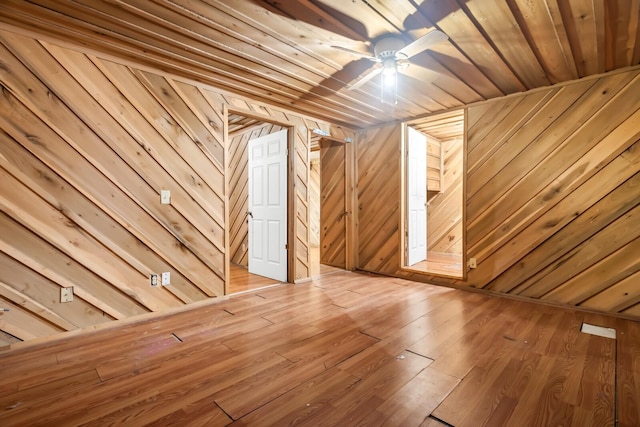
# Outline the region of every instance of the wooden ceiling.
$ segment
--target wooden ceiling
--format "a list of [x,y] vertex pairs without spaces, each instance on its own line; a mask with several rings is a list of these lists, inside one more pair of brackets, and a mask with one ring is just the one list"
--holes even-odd
[[410,126],[421,132],[436,138],[441,141],[445,141],[455,139],[462,139],[464,134],[464,112],[460,109],[432,115],[420,119],[414,122],[409,122]]
[[[285,1],[267,0],[3,0],[0,4],[0,26],[48,40],[53,40],[210,84],[225,90],[334,122],[359,128],[418,117],[495,97],[640,64],[639,0],[289,0]],[[338,46],[369,53],[373,42],[388,34],[402,35],[407,43],[435,28],[442,31],[450,38],[411,59],[422,67],[410,66],[398,81],[398,103],[380,102],[381,86],[376,78],[356,90],[347,90],[346,86],[371,67],[373,62],[333,47]]]

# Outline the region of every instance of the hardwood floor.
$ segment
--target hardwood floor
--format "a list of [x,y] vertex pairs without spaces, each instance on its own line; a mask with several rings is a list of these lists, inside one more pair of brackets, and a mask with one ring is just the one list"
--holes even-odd
[[320,263],[320,248],[315,246],[309,246],[310,264],[310,276],[313,277],[321,275],[333,273],[341,270],[342,269]]
[[[251,290],[255,290],[279,283],[278,281],[261,276],[249,273],[247,267],[231,263],[230,268],[230,282],[228,287],[227,294],[234,294]],[[320,256],[318,247],[310,247],[310,273],[312,277],[341,271],[341,269],[326,265],[320,264]]]
[[280,283],[276,280],[261,276],[249,273],[247,267],[246,267],[231,263],[230,266],[230,279],[227,291],[228,294],[233,294],[253,290]]
[[427,256],[427,260],[417,263],[408,267],[412,270],[416,270],[422,272],[426,272],[434,274],[449,276],[462,277],[463,273],[462,259],[461,255],[441,253],[437,252],[428,252]]
[[[241,426],[246,425],[370,426],[385,425],[412,426],[613,426],[616,413],[620,427],[640,425],[640,323],[625,320],[361,273],[338,272],[296,285],[282,285],[220,299],[182,312],[61,337],[47,342],[19,345],[0,354],[0,426],[131,425]],[[617,341],[579,332],[582,321],[618,329]]]

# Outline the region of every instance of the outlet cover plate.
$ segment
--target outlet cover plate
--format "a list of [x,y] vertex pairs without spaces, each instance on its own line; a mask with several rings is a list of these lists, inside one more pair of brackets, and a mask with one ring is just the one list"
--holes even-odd
[[153,286],[158,286],[159,282],[158,279],[158,275],[156,274],[150,274],[150,285]]
[[167,286],[170,285],[170,272],[163,272],[161,276],[163,286]]
[[161,204],[169,205],[171,202],[170,190],[161,190]]
[[61,295],[60,293],[61,303],[73,302],[73,287],[64,287],[62,288],[61,289]]

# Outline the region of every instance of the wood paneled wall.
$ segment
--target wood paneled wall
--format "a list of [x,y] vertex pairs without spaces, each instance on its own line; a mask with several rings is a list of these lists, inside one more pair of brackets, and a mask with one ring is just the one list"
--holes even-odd
[[400,271],[398,254],[400,237],[398,207],[400,178],[397,166],[399,159],[399,126],[365,132],[358,146],[358,160],[360,203],[360,268],[438,283],[467,286],[614,313],[640,317],[640,224],[638,220],[640,167],[640,71],[636,69],[489,102],[468,109],[466,216],[467,257],[476,257],[479,267],[468,271],[467,281],[452,280]]
[[[0,206],[2,213],[2,304],[11,309],[2,316],[0,329],[23,340],[152,311],[157,311],[224,293],[224,192],[222,122],[201,92],[188,101],[185,93],[193,88],[174,81],[23,37],[2,33],[0,74],[3,87],[0,110],[2,187]],[[171,272],[171,286],[150,288],[149,274]],[[75,299],[72,303],[60,304],[61,286],[74,286]],[[200,103],[209,121],[200,120],[188,103]],[[160,205],[160,190],[171,190],[171,205]]]
[[463,227],[462,221],[463,213],[463,188],[462,184],[463,164],[463,138],[457,138],[440,142],[443,160],[441,191],[434,194],[429,194],[429,204],[427,212],[428,251],[455,254],[462,254],[463,247],[462,243],[463,239],[462,233]]
[[[236,173],[224,173],[232,160],[242,156],[241,144],[225,143],[226,108],[289,124],[294,129],[290,192],[294,213],[291,241],[296,260],[291,269],[293,279],[308,278],[308,177],[309,129],[317,128],[344,137],[355,137],[352,131],[220,92],[205,86],[121,64],[0,30],[0,173],[3,182],[0,197],[0,306],[10,311],[0,313],[0,344],[31,339],[154,311],[159,311],[224,294],[226,250],[239,242],[228,224],[243,222],[235,191],[225,195],[226,179],[232,187],[240,182]],[[149,282],[150,273],[171,272],[171,286],[152,288]],[[60,304],[60,287],[74,286],[75,299],[70,303]],[[160,191],[171,190],[171,205],[160,205]]]
[[346,199],[347,195],[346,182],[346,143],[323,139],[320,142],[320,195],[321,199],[320,206],[320,263],[340,268],[346,268],[346,226],[347,206]]
[[314,151],[312,155],[310,163],[309,198],[310,198],[309,241],[309,245],[313,247],[319,247],[320,243],[320,204],[321,200],[320,189],[320,183],[321,179],[320,174],[319,151]]
[[560,88],[552,89],[469,109],[468,120],[467,243],[468,256],[478,258],[478,268],[469,272],[468,281],[470,286],[619,313],[639,315],[640,290],[636,283],[640,269],[640,222],[638,218],[640,195],[638,184],[640,165],[640,70],[579,82]]
[[388,126],[367,130],[359,136],[357,147],[357,172],[358,218],[357,236],[358,240],[358,267],[364,270],[394,275],[399,269],[400,257],[400,187],[401,125],[394,124]]
[[442,169],[443,165],[442,157],[443,153],[441,141],[431,136],[428,136],[427,141],[427,174],[426,172],[427,180],[427,192],[436,193],[442,191],[442,175],[443,173]]

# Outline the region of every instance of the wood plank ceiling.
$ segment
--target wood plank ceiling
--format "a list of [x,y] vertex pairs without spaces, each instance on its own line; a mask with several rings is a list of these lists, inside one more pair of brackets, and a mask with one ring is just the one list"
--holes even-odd
[[[363,128],[395,120],[405,120],[492,98],[640,64],[639,0],[538,0],[367,0],[288,0],[112,0],[104,1],[4,0],[0,5],[0,26],[67,43],[213,85],[222,89],[340,124]],[[422,67],[410,66],[398,81],[398,103],[380,102],[379,79],[373,79],[356,90],[345,89],[372,65],[369,60],[334,48],[339,46],[362,52],[371,52],[373,42],[388,34],[401,35],[407,43],[434,29],[442,30],[450,39],[411,59]]]

